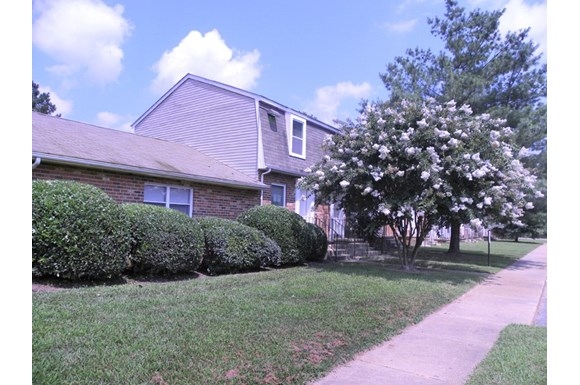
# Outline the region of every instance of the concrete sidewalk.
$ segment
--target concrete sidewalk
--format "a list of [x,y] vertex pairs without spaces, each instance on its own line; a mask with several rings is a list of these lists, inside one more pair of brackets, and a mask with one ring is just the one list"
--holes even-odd
[[547,244],[543,244],[509,267],[490,277],[453,302],[443,307],[416,325],[410,327],[401,334],[367,352],[360,354],[352,361],[335,369],[325,377],[311,385],[464,385],[475,368],[486,356],[496,341],[502,329],[511,323],[531,325],[535,323],[545,326],[546,319],[545,292],[547,273]]

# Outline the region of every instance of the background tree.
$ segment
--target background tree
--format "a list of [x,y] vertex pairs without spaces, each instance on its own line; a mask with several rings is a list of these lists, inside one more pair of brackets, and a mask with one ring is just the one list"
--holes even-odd
[[[547,67],[541,60],[542,55],[536,53],[538,46],[528,38],[529,29],[508,33],[503,37],[499,30],[499,21],[505,10],[488,12],[477,9],[467,14],[456,0],[446,0],[446,12],[443,18],[428,18],[432,35],[443,40],[444,49],[435,54],[429,49],[408,49],[405,56],[396,57],[386,68],[386,72],[380,75],[392,101],[406,100],[421,100],[430,96],[441,103],[453,100],[459,105],[469,105],[475,115],[488,113],[493,117],[506,119],[507,125],[515,129],[515,141],[521,146],[530,146],[534,143],[545,138],[547,133],[545,100],[547,89],[546,75]],[[467,223],[471,215],[461,212],[448,212],[442,218],[440,225],[451,227],[450,253],[459,253],[460,226]]]
[[[50,93],[46,92],[41,93],[39,90],[39,85],[32,80],[32,111],[36,111],[41,113],[50,115],[54,113],[57,108],[50,100]],[[61,116],[59,114],[55,116]]]
[[400,259],[402,267],[408,270],[413,269],[415,257],[425,238],[442,213],[458,213],[475,225],[498,221],[515,224],[532,205],[527,199],[533,191],[536,180],[519,160],[520,155],[526,155],[526,151],[521,151],[512,143],[513,131],[500,119],[493,119],[487,114],[474,116],[469,106],[456,107],[454,102],[439,104],[432,98],[423,103],[402,101],[398,102],[365,104],[357,121],[346,121],[338,132],[323,143],[327,155],[310,169],[300,183],[302,188],[315,192],[317,203],[338,203],[348,216],[357,220],[366,234],[371,235],[383,226],[389,226],[401,246]]

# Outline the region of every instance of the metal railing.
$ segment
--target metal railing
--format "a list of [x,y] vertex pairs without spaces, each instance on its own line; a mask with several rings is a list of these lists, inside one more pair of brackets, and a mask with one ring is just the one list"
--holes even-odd
[[[371,249],[379,251],[381,253],[386,253],[398,249],[399,245],[386,226],[381,229],[374,242],[370,245],[357,235],[355,229],[354,222],[347,219],[331,218],[329,216],[319,217],[312,216],[305,219],[309,222],[315,224],[324,230],[327,235],[329,246],[329,250],[337,251],[339,248],[353,256],[366,244],[366,257]],[[487,230],[481,227],[475,228],[468,226],[462,226],[460,230],[460,241],[467,242],[482,240],[487,236]],[[434,228],[425,239],[424,245],[434,245],[440,242],[449,242],[451,235],[451,228]]]

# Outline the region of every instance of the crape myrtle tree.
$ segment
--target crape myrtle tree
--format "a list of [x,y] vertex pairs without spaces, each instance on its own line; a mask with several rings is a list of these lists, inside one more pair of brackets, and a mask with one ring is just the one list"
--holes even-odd
[[[537,52],[538,45],[528,38],[529,29],[509,32],[503,36],[499,29],[499,21],[505,10],[487,11],[476,9],[468,13],[454,0],[446,0],[446,11],[444,17],[427,18],[432,35],[442,40],[444,47],[438,54],[428,49],[408,49],[405,56],[399,56],[386,66],[386,71],[380,76],[390,95],[390,100],[420,100],[430,97],[443,104],[453,99],[458,106],[469,105],[475,115],[487,113],[496,118],[506,119],[507,125],[515,131],[515,140],[520,146],[531,147],[533,143],[546,137],[547,129],[545,122],[546,110],[545,99],[547,92],[547,66],[542,60],[542,54]],[[467,223],[469,216],[461,212],[449,212],[441,217],[440,225],[451,227],[450,253],[459,253],[460,226]],[[536,156],[545,157],[545,152]]]
[[533,191],[535,179],[522,164],[519,157],[527,152],[516,147],[512,143],[513,131],[505,125],[505,120],[491,118],[488,114],[474,115],[468,105],[457,107],[453,101],[441,105],[431,98],[422,103],[403,100],[396,103],[373,102],[362,106],[360,115],[355,121],[349,120],[341,124],[340,132],[328,137],[322,145],[327,155],[306,171],[307,175],[300,180],[301,187],[315,192],[316,203],[338,203],[348,216],[358,221],[366,234],[373,234],[377,229],[388,226],[401,246],[399,253],[402,269],[412,270],[418,250],[431,229],[438,223],[442,214],[455,213],[462,216],[463,220],[477,225],[500,218],[505,222],[516,222],[531,205],[528,200]]

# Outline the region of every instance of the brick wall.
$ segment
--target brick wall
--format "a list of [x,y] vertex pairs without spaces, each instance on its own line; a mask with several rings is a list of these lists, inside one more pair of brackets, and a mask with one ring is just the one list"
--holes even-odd
[[[285,193],[286,208],[294,212],[295,206],[295,187],[297,178],[293,176],[271,172],[264,175],[264,184],[269,185],[271,184],[284,185],[286,186],[286,195]],[[271,203],[271,193],[269,189],[265,189],[263,196],[263,204],[266,205]]]
[[41,163],[38,167],[32,170],[32,179],[47,180],[72,180],[93,185],[103,190],[116,201],[120,203],[143,203],[144,184],[150,183],[174,186],[181,186],[193,188],[193,216],[216,216],[228,219],[234,219],[243,211],[260,204],[260,190],[239,189],[221,186],[210,185],[160,178],[128,174],[117,172],[88,169],[79,167],[55,165]]
[[[285,185],[286,187],[286,207],[288,210],[295,211],[295,187],[298,178],[293,176],[271,172],[264,175],[264,183],[268,185],[272,184]],[[328,205],[321,205],[316,207],[314,217],[316,218],[315,222],[317,223],[328,222],[330,214]],[[271,194],[269,189],[265,189],[263,195],[263,204],[266,205],[271,203]]]

